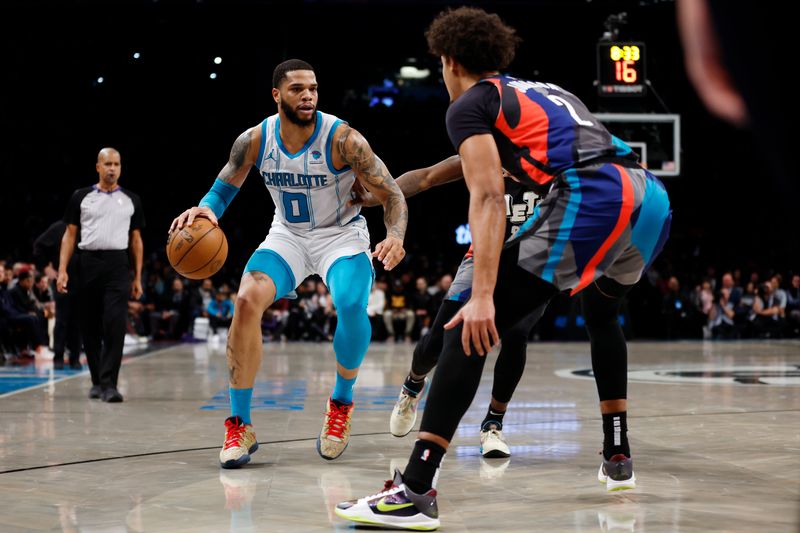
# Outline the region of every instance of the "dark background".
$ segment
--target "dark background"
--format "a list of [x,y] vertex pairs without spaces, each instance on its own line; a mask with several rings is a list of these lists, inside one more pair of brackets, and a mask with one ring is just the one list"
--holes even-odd
[[[0,162],[1,258],[30,261],[32,240],[61,215],[73,189],[96,183],[95,158],[101,146],[114,146],[122,153],[123,171],[120,184],[142,196],[147,224],[144,234],[146,255],[162,254],[169,222],[185,208],[195,205],[212,184],[238,134],[277,110],[270,94],[272,68],[282,60],[296,56],[314,65],[320,85],[319,109],[342,117],[365,135],[394,175],[441,160],[454,153],[443,126],[448,97],[438,75],[438,61],[427,53],[423,32],[434,16],[448,5],[474,4],[495,12],[517,29],[524,41],[508,72],[519,77],[556,83],[578,95],[594,111],[608,107],[596,97],[595,47],[608,15],[626,10],[629,24],[621,27],[620,39],[646,42],[648,77],[670,112],[682,114],[683,173],[680,177],[664,179],[675,211],[672,236],[656,267],[664,275],[674,273],[693,284],[713,265],[718,273],[729,268],[785,273],[797,267],[797,236],[790,234],[785,220],[798,214],[780,212],[768,166],[748,131],[739,131],[708,115],[685,76],[673,1],[611,1],[379,2],[289,1],[277,3],[237,0],[109,2],[5,2],[0,9],[3,51]],[[467,247],[455,244],[455,228],[467,220],[468,195],[463,184],[453,184],[409,200],[410,219],[406,242],[410,262],[420,261],[431,275],[456,266]],[[221,275],[237,279],[249,255],[266,234],[274,209],[263,184],[253,172],[221,223],[230,241],[229,259]],[[369,107],[368,88],[395,74],[411,58],[435,71],[430,80],[415,90],[400,91],[392,108]],[[367,211],[374,246],[385,235],[380,208]],[[631,105],[631,111],[667,112],[652,93]],[[223,57],[222,65],[212,63],[215,56]]]

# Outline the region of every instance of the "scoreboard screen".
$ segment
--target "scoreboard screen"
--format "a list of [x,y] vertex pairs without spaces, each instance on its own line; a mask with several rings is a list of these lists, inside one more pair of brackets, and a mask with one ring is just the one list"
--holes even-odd
[[600,96],[643,96],[646,90],[645,51],[645,44],[640,42],[602,42],[597,44],[598,62],[598,92]]

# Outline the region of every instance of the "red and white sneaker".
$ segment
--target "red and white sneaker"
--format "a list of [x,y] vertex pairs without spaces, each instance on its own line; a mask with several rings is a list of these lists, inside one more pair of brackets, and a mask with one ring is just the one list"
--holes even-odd
[[245,424],[239,416],[233,416],[225,420],[226,434],[225,441],[219,456],[220,466],[223,468],[237,468],[249,462],[250,460],[250,454],[254,453],[258,448],[258,444],[257,439],[251,424]]
[[323,427],[317,441],[317,450],[320,456],[327,460],[332,460],[338,458],[348,446],[350,434],[350,422],[354,404],[344,405],[338,405],[330,397],[327,402],[327,409],[324,421]]

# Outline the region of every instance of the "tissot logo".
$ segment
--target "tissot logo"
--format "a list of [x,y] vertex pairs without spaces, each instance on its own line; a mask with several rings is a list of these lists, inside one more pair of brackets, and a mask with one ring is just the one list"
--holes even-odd
[[[632,382],[665,383],[682,383],[751,385],[788,386],[800,386],[800,365],[748,366],[740,366],[712,367],[696,367],[688,366],[684,368],[649,370],[632,370],[628,372],[628,380]],[[555,372],[558,376],[567,378],[588,379],[593,379],[592,369],[562,369]]]

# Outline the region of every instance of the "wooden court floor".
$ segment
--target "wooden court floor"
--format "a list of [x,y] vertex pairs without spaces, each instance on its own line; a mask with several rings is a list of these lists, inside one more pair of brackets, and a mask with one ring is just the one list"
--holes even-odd
[[[412,344],[371,345],[357,385],[350,447],[338,461],[322,461],[315,449],[325,400],[333,388],[335,361],[331,344],[264,344],[264,356],[255,391],[253,421],[261,447],[243,469],[221,471],[216,460],[228,414],[226,365],[223,346],[188,344],[161,348],[127,360],[121,372],[122,404],[106,404],[86,398],[90,383],[87,372],[55,372],[43,361],[25,368],[0,368],[0,531],[128,532],[352,531],[352,525],[335,517],[332,508],[338,501],[379,492],[392,467],[405,465],[415,434],[399,440],[388,433],[388,418],[410,361]],[[629,432],[638,483],[637,490],[610,494],[596,480],[602,435],[587,343],[530,343],[526,371],[505,419],[504,432],[513,452],[510,460],[484,460],[479,453],[478,426],[488,405],[495,355],[490,355],[482,385],[446,457],[438,488],[442,531],[643,531],[799,531],[800,523],[800,341],[730,342],[630,343]]]

